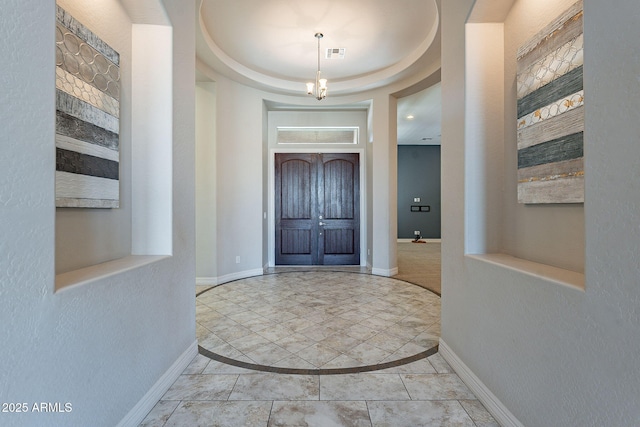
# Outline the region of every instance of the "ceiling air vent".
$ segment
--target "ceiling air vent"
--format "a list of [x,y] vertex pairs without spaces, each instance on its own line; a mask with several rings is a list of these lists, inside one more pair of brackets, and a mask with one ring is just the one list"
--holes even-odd
[[344,59],[345,55],[346,48],[327,48],[326,51],[325,59]]

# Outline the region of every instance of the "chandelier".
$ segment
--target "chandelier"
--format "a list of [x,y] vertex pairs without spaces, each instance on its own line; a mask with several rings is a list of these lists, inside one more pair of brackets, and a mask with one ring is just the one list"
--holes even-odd
[[322,33],[316,33],[314,36],[318,39],[317,46],[318,58],[317,67],[317,71],[315,80],[315,84],[311,82],[306,83],[307,91],[308,94],[314,96],[317,100],[321,100],[325,98],[327,94],[327,79],[321,78],[320,63],[320,39],[324,37]]

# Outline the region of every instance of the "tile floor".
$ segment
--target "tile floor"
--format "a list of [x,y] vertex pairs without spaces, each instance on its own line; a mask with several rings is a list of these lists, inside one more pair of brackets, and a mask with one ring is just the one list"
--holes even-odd
[[[469,426],[486,427],[499,425],[431,345],[439,334],[439,298],[419,287],[393,279],[362,274],[323,271],[281,273],[233,282],[201,293],[197,298],[197,329],[200,346],[226,354],[229,364],[199,354],[146,417],[141,426],[393,426]],[[300,368],[302,373],[288,373],[287,368]],[[357,336],[348,335],[355,330],[368,332]],[[314,289],[327,287],[320,297]],[[255,320],[266,322],[267,328],[261,328]],[[410,352],[418,359],[407,363]],[[309,324],[303,320],[311,318],[315,323]],[[315,334],[314,329],[328,332]],[[221,322],[227,328],[217,328]]]
[[423,354],[437,346],[440,332],[440,297],[420,287],[400,280],[360,273],[316,271],[305,271],[266,275],[233,282],[199,293],[196,302],[197,337],[201,347],[223,357],[246,363],[240,366],[264,366],[301,370],[295,373],[325,373],[346,368],[356,371],[369,370]]

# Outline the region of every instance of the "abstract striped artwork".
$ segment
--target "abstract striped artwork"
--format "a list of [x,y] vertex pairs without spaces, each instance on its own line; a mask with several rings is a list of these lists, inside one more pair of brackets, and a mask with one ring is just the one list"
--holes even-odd
[[583,130],[584,126],[583,55],[583,4],[580,0],[517,50],[517,130],[518,166],[518,202],[528,204],[567,203],[584,203]]
[[98,208],[119,208],[119,141],[120,83],[119,54],[58,5],[56,15],[56,207]]

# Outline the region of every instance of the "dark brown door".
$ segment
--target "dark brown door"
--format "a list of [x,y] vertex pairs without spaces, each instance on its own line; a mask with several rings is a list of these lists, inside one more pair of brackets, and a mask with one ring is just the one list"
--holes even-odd
[[276,265],[358,265],[360,261],[360,243],[359,220],[360,214],[359,191],[359,161],[358,154],[330,153],[317,154],[307,153],[277,153],[275,159]]

